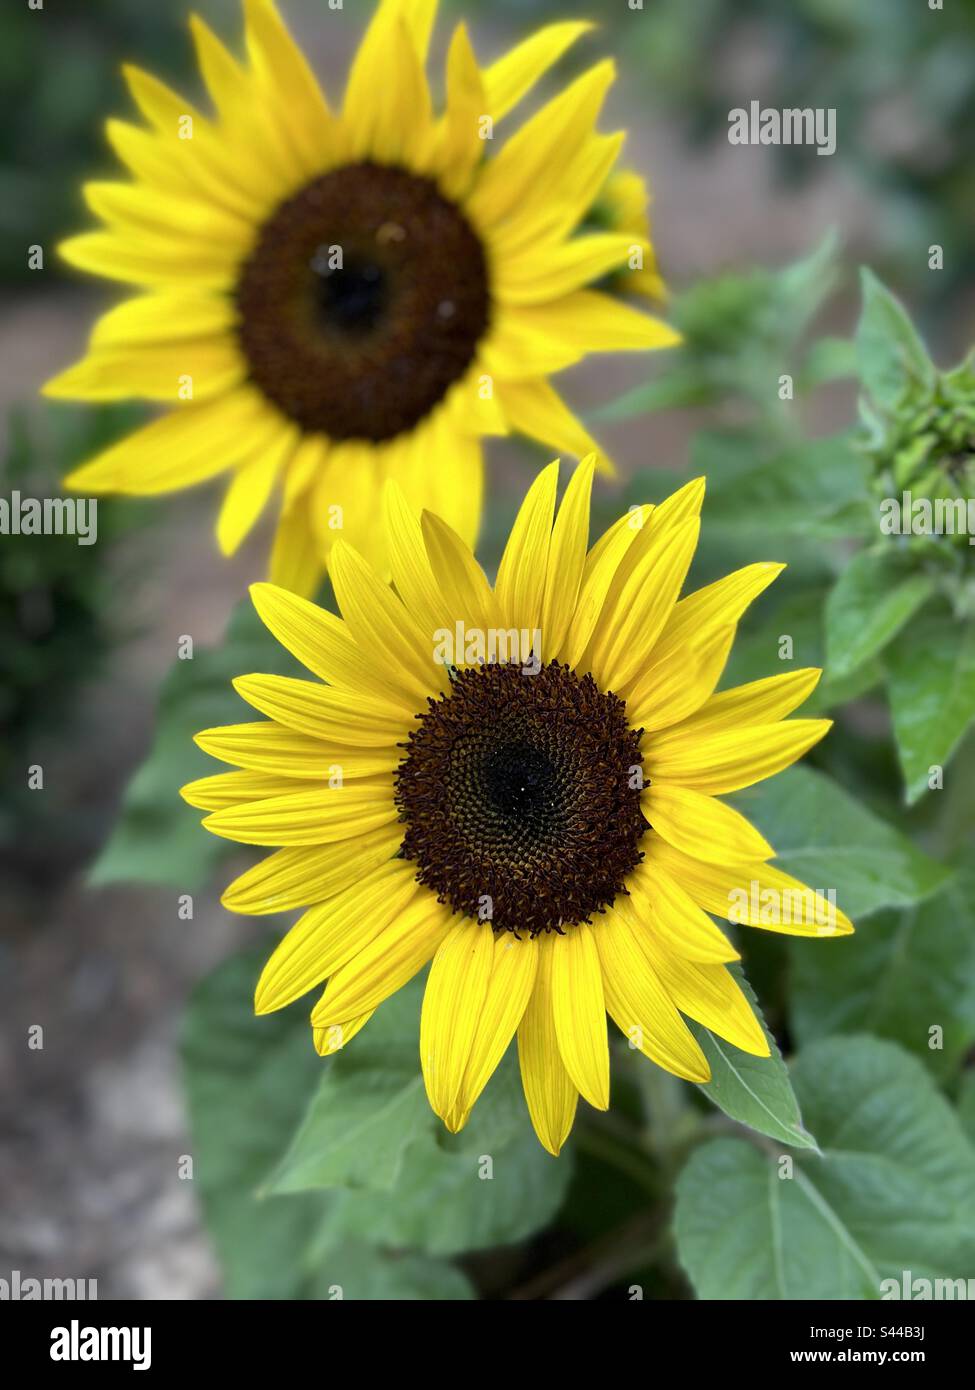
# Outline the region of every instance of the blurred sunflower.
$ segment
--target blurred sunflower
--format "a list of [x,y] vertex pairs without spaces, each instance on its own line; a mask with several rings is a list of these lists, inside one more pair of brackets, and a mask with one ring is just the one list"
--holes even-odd
[[81,492],[155,494],[195,484],[228,470],[232,476],[216,527],[225,554],[237,547],[277,490],[282,508],[269,571],[273,580],[302,593],[313,592],[337,535],[343,533],[387,573],[381,528],[374,525],[383,481],[395,478],[414,506],[432,508],[473,544],[482,504],[482,436],[519,431],[558,451],[582,456],[594,443],[547,380],[591,352],[658,348],[678,341],[668,326],[589,286],[652,250],[642,236],[622,231],[575,234],[614,167],[624,136],[597,133],[595,125],[614,70],[601,61],[548,102],[488,160],[495,127],[590,25],[566,22],[547,26],[487,68],[478,65],[464,24],[456,27],[447,54],[444,110],[435,115],[425,70],[437,0],[383,0],[354,59],[341,112],[333,112],[270,0],[244,0],[248,65],[241,65],[196,16],[190,20],[202,73],[217,113],[212,121],[144,71],[127,66],[124,75],[149,129],[111,119],[107,138],[134,180],[89,183],[84,195],[105,229],[70,238],[59,250],[77,268],[143,288],[96,323],[88,356],[46,385],[47,395],[95,400],[135,396],[170,403],[175,409],[76,470],[66,482]]
[[557,463],[539,474],[517,516],[493,588],[457,532],[432,512],[416,517],[396,483],[386,484],[383,507],[393,588],[349,544],[337,543],[330,567],[342,619],[271,584],[253,586],[253,600],[268,629],[323,683],[256,674],[239,678],[236,690],[268,720],[204,731],[199,746],[239,769],[191,783],[182,792],[214,834],[277,851],[236,880],[223,895],[226,907],[255,915],[308,907],[272,955],[256,987],[257,1012],[277,1010],[329,980],[310,1018],[322,1054],[344,1046],[386,999],[432,960],[421,1017],[421,1058],[430,1104],[451,1130],[459,1130],[516,1032],[527,1104],[540,1142],[557,1154],[571,1127],[579,1094],[600,1109],[610,1100],[606,1011],[637,1048],[679,1077],[706,1082],[709,1064],[682,1014],[755,1056],[768,1054],[765,1034],[726,965],[738,954],[707,913],[797,935],[843,935],[853,929],[840,910],[823,913],[821,896],[767,862],[774,850],[741,814],[716,798],[788,767],[824,735],[830,721],[786,718],[818,682],[818,670],[791,671],[714,695],[739,618],[783,566],[756,563],[679,600],[698,537],[703,480],[624,516],[587,551],[592,460],[576,469],[556,516]]
[[594,227],[628,234],[635,254],[623,272],[616,271],[611,274],[612,287],[643,295],[652,301],[663,302],[669,297],[659,271],[651,239],[650,204],[650,190],[644,178],[632,170],[622,169],[613,172],[605,184],[587,218],[587,225]]

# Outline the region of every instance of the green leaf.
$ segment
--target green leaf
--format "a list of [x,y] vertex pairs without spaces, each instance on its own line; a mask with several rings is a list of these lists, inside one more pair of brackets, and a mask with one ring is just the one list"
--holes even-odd
[[428,1108],[419,1064],[419,1022],[423,982],[417,979],[386,1003],[351,1044],[331,1062],[299,1131],[266,1187],[269,1192],[282,1193],[329,1187],[333,1198],[319,1238],[325,1247],[351,1239],[368,1239],[378,1231],[393,1246],[415,1246],[431,1254],[442,1255],[521,1240],[546,1224],[560,1207],[573,1171],[571,1152],[554,1159],[541,1148],[531,1127],[512,1048],[481,1096],[465,1129],[450,1136]]
[[228,961],[198,987],[185,1014],[182,1049],[193,1147],[194,1178],[225,1275],[228,1295],[233,1298],[294,1298],[305,1294],[312,1233],[325,1217],[325,1205],[320,1197],[257,1199],[255,1195],[301,1117],[322,1066],[311,1045],[306,1021],[296,1028],[294,1017],[283,1013],[257,1018],[253,1014],[253,987],[260,969],[260,954],[251,952]]
[[776,1140],[800,1148],[816,1148],[815,1139],[805,1130],[787,1068],[775,1040],[766,1025],[754,993],[736,962],[727,967],[745,994],[761,1024],[770,1048],[771,1056],[764,1058],[747,1054],[694,1021],[688,1020],[688,1025],[705,1053],[711,1068],[711,1080],[698,1088],[708,1099],[734,1120]]
[[398,1179],[407,1146],[422,1129],[430,1129],[430,1114],[419,1063],[418,1024],[421,996],[418,983],[398,991],[349,1045],[335,1056],[322,1075],[308,1109],[268,1187],[269,1192],[288,1193],[335,1186],[392,1189]]
[[[405,1251],[392,1252],[375,1247],[410,1244],[380,1220],[360,1220],[357,1239],[338,1238],[336,1216],[345,1194],[334,1190],[298,1195],[269,1195],[267,1176],[280,1162],[320,1077],[333,1065],[314,1054],[305,1010],[293,1009],[262,1018],[253,1016],[253,989],[265,952],[259,949],[231,959],[206,979],[193,996],[183,1026],[183,1056],[193,1146],[194,1178],[224,1272],[228,1297],[249,1299],[348,1298],[378,1300],[461,1299],[473,1296],[468,1280],[449,1264]],[[363,1197],[363,1216],[370,1210],[370,1195]],[[359,1154],[365,1164],[370,1158],[364,1145]],[[418,1072],[416,1051],[410,1059]],[[382,1018],[381,1009],[369,1028]]]
[[[863,461],[852,446],[852,436],[839,436],[811,441],[757,457],[753,448],[747,467],[727,468],[729,435],[704,432],[696,436],[692,448],[692,472],[709,476],[705,523],[711,530],[728,527],[766,542],[771,531],[818,538],[865,534],[869,519]],[[741,451],[735,450],[736,464]]]
[[632,388],[614,400],[590,412],[588,418],[597,423],[614,423],[662,410],[678,408],[688,408],[708,404],[716,393],[701,379],[701,374],[689,366],[665,366],[658,377]]
[[828,668],[833,677],[846,677],[883,649],[933,593],[936,586],[930,577],[911,568],[911,557],[891,548],[880,550],[862,551],[853,558],[841,575],[826,604],[826,635]]
[[958,1112],[960,1123],[971,1141],[975,1146],[975,1070],[969,1070],[963,1076],[958,1095]]
[[[825,665],[823,623],[823,609],[829,590],[817,586],[791,595],[779,603],[771,614],[757,623],[749,614],[735,643],[720,683],[722,690],[785,671]],[[803,717],[818,715],[858,697],[883,682],[884,672],[878,661],[872,660],[862,665],[848,677],[838,679],[827,669],[809,698],[797,713]],[[783,660],[781,639],[787,636],[791,642],[791,657]]]
[[384,1252],[362,1242],[349,1241],[325,1251],[313,1282],[312,1296],[328,1300],[409,1301],[463,1301],[475,1298],[475,1292],[465,1275],[448,1262],[416,1254]]
[[[902,833],[870,812],[827,776],[807,766],[798,766],[734,796],[737,807],[754,822],[777,850],[775,864],[819,891],[835,890],[837,904],[855,921],[886,906],[909,906],[928,897],[950,878],[950,871],[915,848]],[[843,949],[846,938],[818,947],[831,952]]]
[[[427,1135],[410,1146],[396,1188],[391,1192],[344,1191],[338,1195],[325,1231],[329,1240],[351,1236],[366,1237],[379,1228],[392,1245],[413,1245],[433,1255],[447,1255],[521,1241],[548,1224],[562,1205],[572,1173],[571,1152],[554,1159],[542,1149],[525,1115],[516,1138],[500,1145],[476,1107],[466,1130],[458,1137]],[[517,1082],[517,1068],[510,1057],[488,1087]]]
[[863,307],[856,334],[857,352],[861,381],[875,401],[883,406],[894,407],[912,386],[920,384],[930,388],[934,380],[933,364],[907,313],[901,304],[869,270],[864,268],[861,273]]
[[851,340],[834,337],[823,337],[811,345],[800,378],[801,388],[805,391],[830,382],[857,376],[856,346]]
[[[838,1033],[870,1032],[897,1042],[918,1055],[935,1075],[943,1080],[955,1071],[975,1039],[975,874],[962,875],[921,906],[878,913],[836,952],[794,951],[791,975],[792,1024],[801,1045]],[[931,1047],[933,1028],[941,1029],[940,1046]]]
[[756,1148],[745,1139],[719,1139],[694,1152],[678,1181],[675,1231],[681,1260],[701,1299],[795,1300],[880,1299],[890,1278],[900,1287],[904,1270],[914,1278],[975,1278],[975,1151],[955,1115],[919,1062],[888,1042],[865,1037],[827,1040],[804,1050],[794,1067],[793,1078],[799,1102],[821,1145],[822,1157],[805,1152],[789,1157]]
[[593,420],[623,420],[655,410],[723,403],[730,398],[747,401],[760,417],[782,416],[782,405],[776,394],[779,375],[787,369],[796,344],[833,287],[835,276],[835,237],[829,233],[811,254],[777,272],[758,268],[699,281],[674,302],[668,315],[683,335],[682,346],[667,355],[659,375],[592,414]]
[[888,689],[896,743],[905,780],[907,803],[914,804],[927,790],[931,767],[945,767],[975,716],[975,622],[962,623],[944,616],[913,624],[887,651]]
[[235,609],[223,641],[218,646],[196,650],[192,658],[175,662],[162,686],[152,749],[127,788],[119,817],[111,836],[90,871],[90,881],[94,886],[131,881],[176,886],[188,891],[203,884],[214,865],[228,852],[227,845],[200,828],[200,813],[182,801],[178,789],[188,781],[218,772],[222,769],[196,747],[192,737],[204,728],[247,720],[253,713],[234,692],[231,682],[237,675],[260,672],[294,675],[303,674],[295,661],[263,626],[247,598]]

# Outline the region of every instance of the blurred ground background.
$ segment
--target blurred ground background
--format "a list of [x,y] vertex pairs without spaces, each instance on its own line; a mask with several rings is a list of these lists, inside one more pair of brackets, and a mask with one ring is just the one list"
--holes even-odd
[[[98,1278],[100,1296],[194,1298],[219,1295],[219,1280],[188,1184],[170,1181],[187,1146],[174,1047],[180,1008],[192,984],[252,930],[219,908],[216,889],[197,899],[193,922],[178,921],[172,892],[142,888],[87,889],[84,869],[110,828],[121,792],[149,746],[157,688],[184,633],[200,645],[217,640],[247,581],[260,576],[268,539],[265,530],[231,564],[220,559],[210,538],[216,498],[204,489],[143,510],[125,503],[100,508],[100,544],[87,550],[45,539],[26,561],[0,538],[0,711],[4,799],[0,815],[0,1193],[0,1273]],[[601,25],[560,74],[609,51],[621,69],[604,128],[629,127],[628,161],[653,182],[655,239],[664,276],[676,290],[728,267],[783,264],[808,252],[830,226],[838,230],[846,264],[869,261],[900,291],[926,327],[941,361],[956,359],[970,339],[973,315],[972,246],[975,5],[957,0],[944,11],[857,0],[648,0],[642,13],[617,0],[559,4],[533,0],[456,1],[446,12],[469,18],[479,55],[490,55],[543,19],[586,14]],[[89,0],[85,6],[7,7],[0,28],[4,118],[0,126],[0,265],[5,307],[0,323],[0,404],[8,438],[3,491],[54,488],[60,473],[124,429],[119,414],[39,406],[35,394],[45,378],[80,356],[94,314],[120,296],[62,273],[52,251],[60,235],[87,225],[77,185],[112,169],[100,132],[105,115],[129,113],[117,63],[130,58],[197,96],[183,1]],[[755,99],[768,106],[836,106],[838,153],[729,146],[726,113]],[[354,0],[335,12],[323,0],[283,0],[282,7],[334,97],[371,5]],[[622,470],[683,463],[693,418],[675,413],[600,430]],[[646,377],[646,364],[619,359],[587,365],[562,379],[572,404],[592,408]],[[541,455],[493,442],[494,483],[512,497]],[[847,333],[858,311],[852,274],[829,306],[826,328]],[[235,43],[240,25],[235,0],[200,0],[199,10]],[[850,394],[831,391],[817,434],[851,418]],[[46,789],[24,801],[23,768],[38,761],[45,767]],[[29,244],[46,248],[43,274],[24,269]],[[945,271],[927,271],[928,245],[945,246]],[[44,1049],[27,1050],[27,1029],[44,1027]]]

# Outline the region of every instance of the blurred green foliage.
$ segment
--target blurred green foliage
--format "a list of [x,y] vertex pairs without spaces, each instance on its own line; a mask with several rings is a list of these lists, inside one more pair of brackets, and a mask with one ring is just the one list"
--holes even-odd
[[[26,768],[41,747],[74,738],[78,700],[92,681],[104,672],[109,656],[127,632],[116,601],[118,583],[122,579],[115,542],[142,522],[143,509],[100,499],[97,514],[97,542],[82,546],[74,534],[0,535],[0,780],[5,789],[0,825],[0,853],[11,866],[29,860],[29,846],[45,843],[46,832],[54,831],[60,854],[67,850],[74,818],[65,814],[56,790],[39,797],[26,788]],[[60,479],[79,448],[96,451],[135,416],[130,409],[104,407],[94,410],[47,409],[30,417],[23,411],[13,412],[8,422],[8,446],[0,462],[0,494],[9,502],[13,493],[40,500],[60,494]],[[55,860],[48,840],[46,851],[51,881]]]
[[[627,0],[491,0],[490,9],[521,23],[528,14],[549,19],[581,16],[599,21],[602,43],[619,55],[633,92],[643,91],[649,112],[677,119],[692,143],[726,135],[728,111],[756,99],[769,108],[834,107],[837,112],[837,151],[830,160],[808,159],[808,151],[782,146],[772,152],[783,179],[797,183],[823,172],[819,165],[837,163],[865,189],[876,210],[870,233],[877,240],[873,256],[889,273],[947,311],[959,284],[968,282],[975,268],[970,212],[975,204],[975,169],[971,157],[971,131],[975,123],[975,4],[970,0],[950,0],[938,11],[926,3],[892,4],[887,0],[684,0],[643,0],[642,9],[631,9]],[[927,247],[933,243],[944,247],[946,269],[938,276],[927,275]]]
[[[81,200],[80,183],[117,167],[103,136],[105,117],[132,110],[119,70],[122,61],[132,61],[173,78],[192,73],[192,50],[185,22],[188,6],[176,3],[146,4],[123,0],[85,0],[84,5],[49,3],[41,11],[19,2],[6,4],[0,22],[0,89],[5,94],[0,135],[0,278],[34,286],[38,278],[27,270],[27,247],[35,243],[51,249],[61,237],[81,228],[90,218]],[[237,9],[229,0],[207,0],[206,13],[211,20],[220,20]]]

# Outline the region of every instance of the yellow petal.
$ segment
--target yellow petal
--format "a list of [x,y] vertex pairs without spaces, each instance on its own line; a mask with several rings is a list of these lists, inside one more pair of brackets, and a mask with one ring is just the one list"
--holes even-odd
[[269,566],[269,579],[273,584],[306,598],[314,596],[320,586],[325,567],[319,552],[306,509],[301,504],[283,510],[276,529]]
[[596,931],[585,922],[566,928],[565,935],[558,938],[552,956],[552,996],[555,1027],[560,1054],[573,1083],[587,1100],[598,1109],[607,1109],[609,1104],[609,1058],[601,967],[595,939]]
[[[255,225],[273,203],[275,180],[265,174],[263,188],[245,187],[232,165],[225,164],[215,173],[210,162],[197,156],[199,143],[196,137],[204,135],[204,127],[195,122],[193,140],[179,140],[175,126],[170,134],[164,137],[119,120],[109,119],[104,126],[108,142],[120,160],[140,181],[157,191],[170,193],[177,199],[191,198],[200,205],[201,213],[213,205],[236,215],[249,225]],[[211,156],[219,161],[219,155],[214,155],[211,142]]]
[[701,792],[671,784],[656,782],[644,791],[641,801],[645,816],[655,830],[674,846],[698,858],[717,863],[747,860],[764,860],[774,855],[774,850],[745,817],[731,807]]
[[660,979],[673,1001],[681,1012],[747,1053],[762,1057],[770,1055],[770,1048],[762,1027],[743,993],[725,966],[718,964],[704,964],[679,958],[649,942],[646,947]]
[[465,191],[475,168],[484,156],[484,142],[481,137],[481,118],[488,112],[482,78],[465,24],[459,24],[455,29],[448,52],[446,78],[446,109],[432,166],[439,175],[440,186],[447,197],[456,197]]
[[358,1017],[325,1027],[313,1029],[313,1039],[316,1052],[321,1056],[329,1056],[340,1050],[349,1043],[369,1020],[375,1011],[370,1010]]
[[350,691],[361,690],[412,715],[416,710],[415,705],[396,684],[384,680],[376,671],[376,667],[359,648],[345,623],[333,614],[306,600],[271,584],[255,584],[249,589],[260,618],[272,633],[304,666],[322,679]]
[[393,748],[405,739],[409,731],[409,721],[383,701],[303,680],[269,674],[253,674],[236,678],[232,683],[241,697],[259,711],[279,724],[311,737],[366,748]]
[[[527,190],[516,211],[505,223],[490,227],[490,241],[494,257],[501,262],[531,253],[554,252],[560,244],[583,224],[625,142],[625,131],[609,135],[589,133],[571,156],[550,169],[550,179]],[[639,237],[631,247],[631,252],[641,246],[646,260],[653,254]],[[520,312],[531,312],[544,306],[520,306]],[[521,375],[532,375],[526,369]]]
[[243,801],[267,799],[271,797],[290,794],[301,790],[300,783],[284,775],[246,770],[240,770],[197,779],[181,787],[180,795],[190,805],[201,810],[214,811],[238,804]]
[[202,824],[213,833],[240,843],[267,846],[310,846],[349,840],[397,819],[390,777],[388,786],[374,786],[351,781],[341,786],[311,790],[258,802],[246,803],[210,814]]
[[248,456],[256,444],[270,445],[285,427],[277,414],[268,411],[258,393],[243,387],[226,396],[207,402],[184,405],[130,434],[72,472],[64,481],[71,490],[97,494],[119,492],[131,495],[152,495],[190,486],[209,479]]
[[710,1068],[702,1051],[682,1019],[630,926],[618,913],[611,908],[601,917],[595,935],[603,977],[607,1010],[630,1043],[663,1068],[684,1079],[705,1083],[710,1077]]
[[187,100],[149,73],[132,64],[122,64],[122,74],[135,102],[145,119],[166,137],[175,137],[178,133],[181,121],[188,116],[193,119],[194,129],[198,125],[210,125]]
[[128,298],[97,320],[91,336],[92,348],[122,348],[228,335],[237,321],[236,309],[230,297],[201,291],[169,289]]
[[597,468],[611,475],[616,471],[609,459],[546,380],[498,383],[497,392],[502,407],[512,427],[559,453],[579,459],[593,452],[597,457]]
[[333,975],[322,998],[312,1014],[313,1027],[324,1027],[372,1009],[409,981],[433,956],[450,928],[452,917],[450,906],[439,904],[429,892],[420,892],[404,910],[345,965]]
[[[639,528],[634,542],[624,551],[608,589],[587,657],[602,669],[610,658],[615,686],[622,689],[637,681],[642,670],[655,660],[654,649],[660,633],[666,629],[695,548],[700,526],[699,513],[704,483],[694,481],[655,508],[646,524]],[[630,639],[619,631],[621,625],[631,624]],[[613,648],[624,650],[614,659]]]
[[680,335],[667,324],[603,293],[580,289],[548,303],[519,306],[518,319],[524,330],[532,330],[540,336],[573,349],[581,356],[593,352],[639,351],[670,347],[680,342]]
[[571,21],[547,25],[511,50],[503,57],[486,69],[484,76],[487,99],[486,110],[498,120],[506,115],[556,62],[579,37],[594,27],[592,23]]
[[523,1087],[531,1119],[540,1142],[554,1157],[558,1155],[572,1127],[579,1094],[562,1060],[555,1029],[552,989],[553,946],[557,943],[553,934],[544,934],[537,939],[537,969],[534,987],[518,1030],[519,1061]]
[[479,346],[479,354],[489,375],[503,382],[548,376],[577,363],[585,356],[585,350],[568,339],[551,336],[535,327],[529,315],[532,311],[520,306],[507,306],[500,303],[496,305],[492,325]]
[[712,963],[722,963],[741,958],[729,939],[657,859],[641,862],[627,880],[628,895],[618,895],[613,909],[628,922],[638,936],[649,935],[673,953],[689,959]]
[[[270,150],[251,151],[256,122],[245,130],[218,129],[177,94],[172,92],[150,74],[126,63],[122,72],[137,104],[159,133],[155,138],[172,163],[182,166],[186,180],[210,201],[240,214],[252,223],[273,206],[301,174],[300,165],[292,159],[286,146],[279,142]],[[184,136],[186,117],[192,118],[192,138]],[[257,154],[273,154],[273,161],[253,157]],[[239,137],[245,134],[249,138],[244,143]]]
[[606,59],[582,75],[533,115],[486,166],[467,204],[467,210],[477,226],[493,231],[509,220],[517,220],[519,209],[527,197],[541,192],[556,176],[564,161],[573,159],[591,133],[607,91],[615,76],[614,64]]
[[205,752],[219,759],[251,770],[318,782],[346,778],[376,777],[395,768],[402,759],[402,751],[389,746],[373,749],[358,749],[301,733],[273,722],[255,722],[247,724],[222,726],[202,731],[195,736],[195,741]]
[[255,229],[251,223],[226,210],[192,196],[174,197],[171,192],[133,183],[94,181],[85,184],[82,191],[86,202],[95,215],[115,230],[139,240],[142,236],[162,233],[176,240],[183,240],[189,248],[198,241],[215,243],[231,263],[236,264],[251,251],[254,241]]
[[462,919],[453,924],[441,943],[433,960],[424,995],[420,1031],[420,1052],[426,1090],[431,1107],[442,1120],[450,1115],[459,1094],[481,1012],[485,1002],[494,958],[494,939],[490,924]]
[[410,167],[429,136],[432,111],[430,94],[420,58],[411,34],[394,6],[383,6],[376,12],[353,63],[347,85],[343,116],[353,159],[371,159],[379,163],[400,164]]
[[699,640],[689,641],[680,660],[673,658],[653,662],[647,669],[639,671],[625,692],[628,719],[632,727],[641,727],[648,732],[656,732],[674,726],[698,709],[711,694],[725,667],[736,633],[735,626],[721,628],[707,627]]
[[301,50],[291,37],[272,0],[244,0],[247,45],[253,67],[298,158],[301,169],[310,177],[322,170],[334,140],[334,123],[318,83]]
[[[426,508],[435,513],[456,532],[463,543],[472,550],[477,541],[483,504],[484,482],[484,461],[481,440],[469,433],[458,433],[452,422],[451,407],[433,413],[427,433],[416,433],[416,456],[422,467],[422,491],[417,487],[410,501],[419,515]],[[396,476],[391,466],[388,475]]]
[[495,589],[505,620],[505,625],[533,634],[540,621],[545,583],[558,477],[558,462],[553,462],[537,476],[520,507],[499,565]]
[[542,645],[545,658],[552,658],[560,651],[574,616],[585,564],[588,540],[591,490],[596,457],[590,455],[579,464],[570,479],[555,522],[548,551],[541,619]]
[[789,935],[823,937],[847,935],[854,930],[849,918],[829,899],[830,885],[815,888],[809,887],[772,865],[763,863],[728,865],[711,864],[692,858],[655,835],[648,835],[643,842],[650,865],[661,865],[704,910],[738,923],[767,929]]
[[621,516],[594,542],[587,555],[584,573],[584,583],[588,581],[593,572],[603,563],[607,552],[619,543],[621,537],[626,538],[626,548],[633,542],[650,521],[655,510],[654,505],[645,503],[631,506],[626,513]]
[[470,551],[453,529],[432,513],[424,512],[420,522],[428,555],[438,586],[443,594],[452,618],[463,621],[466,626],[485,630],[503,626],[500,608],[483,571]]
[[242,355],[231,336],[160,344],[132,345],[92,349],[87,356],[46,383],[42,391],[47,397],[98,401],[121,400],[132,397],[161,401],[177,407],[190,389],[193,400],[205,401],[229,392],[244,381],[247,371]]
[[609,529],[592,548],[586,558],[578,599],[569,629],[559,654],[573,668],[579,666],[592,639],[612,586],[625,557],[643,529],[645,522],[643,509],[638,509],[620,520]]
[[330,560],[330,574],[337,599],[344,619],[362,651],[381,653],[388,672],[407,697],[412,698],[418,708],[424,708],[426,697],[449,685],[446,675],[434,660],[434,635],[421,630],[406,610],[402,602],[352,547],[340,540],[334,547]]
[[71,266],[91,274],[140,286],[165,287],[175,280],[210,290],[228,290],[233,286],[237,264],[220,247],[197,243],[189,254],[184,243],[161,235],[144,234],[137,239],[114,230],[83,233],[70,237],[58,245],[59,255]]
[[795,762],[828,732],[833,721],[797,719],[770,725],[747,726],[734,731],[694,735],[689,733],[685,739],[659,746],[651,734],[645,740],[645,764],[652,782],[671,782],[709,794],[718,795],[741,789],[774,775]]
[[421,62],[426,63],[439,0],[383,0],[383,3],[396,8],[406,27]]
[[343,841],[319,846],[281,849],[266,857],[232,882],[221,896],[221,904],[232,911],[252,915],[268,915],[320,902],[360,880],[371,871],[397,854],[402,842],[402,828],[393,822],[359,836],[353,841]]
[[759,680],[713,695],[692,715],[678,726],[667,730],[657,737],[660,745],[680,742],[686,736],[716,733],[735,730],[747,725],[767,725],[786,717],[806,700],[818,683],[822,671],[816,668],[803,668]]
[[264,1014],[285,1007],[345,965],[405,907],[418,891],[414,866],[395,859],[375,870],[363,880],[305,913],[283,938],[264,967],[255,991],[255,1013]]
[[495,268],[495,292],[501,301],[509,305],[534,305],[576,292],[581,286],[593,283],[626,262],[631,253],[632,238],[614,233],[594,233],[574,238],[553,247],[537,248],[518,256],[499,260]]
[[355,537],[360,554],[377,568],[384,564],[383,529],[376,521],[380,511],[380,484],[386,458],[397,441],[379,447],[367,441],[352,440],[328,444],[309,487],[309,495],[303,504],[310,513],[320,555],[327,562],[336,543],[346,535]]
[[383,491],[384,518],[390,567],[395,588],[410,614],[422,632],[432,635],[452,617],[437,583],[424,542],[420,520],[409,505],[401,487],[394,480],[388,480]]
[[700,526],[698,518],[658,531],[652,527],[639,540],[633,550],[636,560],[624,583],[611,588],[592,642],[590,668],[603,689],[619,690],[643,666],[674,607],[696,549]]
[[[458,1094],[454,1113],[461,1122],[465,1119],[502,1058],[523,1017],[534,986],[538,956],[538,942],[527,936],[519,940],[511,932],[500,932],[494,940],[491,971],[486,994],[477,1022],[463,1079]],[[447,1126],[457,1130],[462,1125],[450,1119]]]
[[662,661],[679,656],[686,642],[696,636],[700,641],[707,627],[724,627],[736,625],[752,601],[768,587],[786,567],[782,564],[763,562],[747,566],[683,598],[677,605],[660,638],[654,659]]
[[295,445],[298,431],[283,432],[273,448],[263,449],[236,470],[226,494],[219,514],[216,531],[219,546],[224,555],[233,555],[256,523],[271,495],[275,483],[286,466]]

